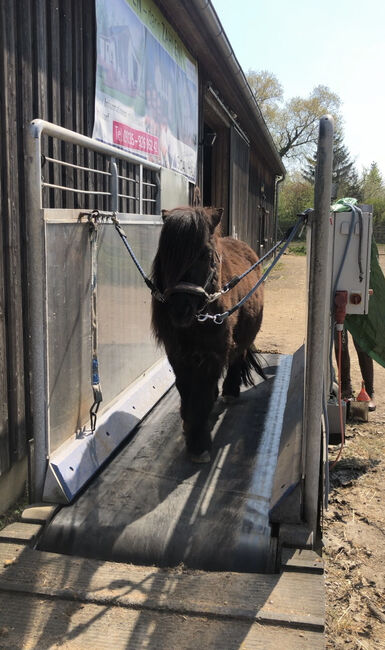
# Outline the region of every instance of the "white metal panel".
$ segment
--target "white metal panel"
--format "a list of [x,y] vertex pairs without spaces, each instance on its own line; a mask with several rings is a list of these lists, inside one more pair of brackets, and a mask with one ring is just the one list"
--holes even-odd
[[[351,314],[367,314],[369,303],[370,263],[370,259],[372,232],[372,213],[367,211],[362,211],[362,227],[355,211],[334,213],[333,276],[333,290],[348,292],[348,299],[346,313]],[[346,256],[344,261],[345,250],[348,245]],[[359,260],[361,260],[361,273]]]

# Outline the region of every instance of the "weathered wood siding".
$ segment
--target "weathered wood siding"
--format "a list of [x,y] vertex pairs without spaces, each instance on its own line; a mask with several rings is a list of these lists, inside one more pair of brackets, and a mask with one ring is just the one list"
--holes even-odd
[[252,147],[250,155],[249,188],[248,218],[247,221],[247,240],[260,256],[269,250],[275,242],[275,225],[274,214],[275,192],[275,177],[269,170],[261,160],[256,150]]
[[[94,108],[96,33],[94,2],[86,0],[3,0],[0,4],[0,121],[1,125],[0,154],[1,167],[0,184],[1,227],[0,232],[0,476],[6,472],[12,464],[25,455],[31,417],[29,402],[28,323],[28,302],[27,289],[33,278],[27,278],[26,263],[28,252],[25,217],[25,137],[29,122],[35,118],[42,118],[86,135],[92,135]],[[76,152],[67,144],[66,159],[71,161]],[[61,207],[71,207],[71,199],[67,199],[67,204]]]

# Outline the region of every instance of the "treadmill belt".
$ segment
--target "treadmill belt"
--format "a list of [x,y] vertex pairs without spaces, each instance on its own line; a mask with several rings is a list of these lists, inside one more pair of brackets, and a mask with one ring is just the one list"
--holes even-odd
[[[256,386],[243,389],[239,399],[230,405],[218,399],[211,416],[213,445],[211,463],[196,465],[187,458],[179,410],[179,396],[175,387],[171,389],[138,427],[134,436],[91,483],[73,504],[63,507],[46,529],[39,543],[38,549],[86,557],[146,565],[174,567],[182,564],[193,569],[248,572],[271,571],[274,560],[274,544],[269,523],[269,507],[280,433],[271,426],[271,414],[280,408],[279,403],[286,400],[286,394],[277,393],[275,377],[285,371],[281,367],[292,358],[278,355],[265,355],[267,381],[255,375]],[[290,371],[290,363],[286,363],[286,374]]]

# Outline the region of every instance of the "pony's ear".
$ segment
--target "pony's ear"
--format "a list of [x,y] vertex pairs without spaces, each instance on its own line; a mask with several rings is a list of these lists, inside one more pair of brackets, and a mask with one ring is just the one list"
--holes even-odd
[[164,222],[169,215],[170,214],[168,210],[162,209],[161,211],[161,215]]
[[220,221],[222,217],[224,210],[223,208],[208,208],[207,211],[210,217],[211,225],[211,231],[213,232]]

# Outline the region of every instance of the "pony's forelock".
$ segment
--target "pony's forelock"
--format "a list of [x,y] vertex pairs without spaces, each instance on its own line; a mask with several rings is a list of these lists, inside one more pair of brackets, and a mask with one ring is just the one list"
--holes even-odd
[[210,237],[209,222],[203,208],[195,208],[187,207],[173,210],[167,214],[161,233],[158,248],[153,267],[153,280],[161,291],[167,286],[178,282],[192,265],[208,242]]

